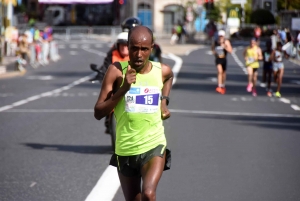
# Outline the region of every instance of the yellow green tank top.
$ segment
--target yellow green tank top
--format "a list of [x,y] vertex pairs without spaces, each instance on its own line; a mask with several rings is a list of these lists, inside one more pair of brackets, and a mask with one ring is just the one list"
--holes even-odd
[[[114,111],[116,122],[116,143],[115,154],[122,156],[128,156],[142,154],[152,149],[161,144],[166,146],[166,141],[163,123],[161,117],[161,102],[160,98],[163,85],[162,78],[162,71],[160,63],[151,61],[152,65],[152,68],[150,72],[146,74],[141,74],[137,73],[136,78],[136,83],[131,85],[131,88],[119,102],[116,106]],[[123,70],[123,78],[126,73],[128,65],[128,61],[124,62],[120,62]]]
[[259,68],[259,62],[257,60],[258,56],[257,52],[257,48],[256,47],[254,48],[248,47],[246,51],[246,58],[247,56],[246,65],[247,67],[258,68]]

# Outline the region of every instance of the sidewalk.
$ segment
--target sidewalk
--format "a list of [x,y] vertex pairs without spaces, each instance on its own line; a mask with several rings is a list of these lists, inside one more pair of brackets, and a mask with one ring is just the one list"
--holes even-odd
[[11,56],[5,56],[1,65],[0,66],[0,79],[5,78],[9,78],[19,76],[25,75],[26,71],[20,72],[22,71],[16,71],[15,68],[17,57]]

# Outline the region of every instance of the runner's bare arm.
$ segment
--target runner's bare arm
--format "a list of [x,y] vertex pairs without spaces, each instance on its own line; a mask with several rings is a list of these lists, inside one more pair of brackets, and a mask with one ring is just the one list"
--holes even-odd
[[215,43],[212,43],[211,48],[212,54],[215,55],[216,54],[215,49]]
[[122,71],[120,66],[116,66],[113,64],[111,64],[108,69],[103,81],[99,97],[94,108],[94,115],[97,120],[99,120],[109,114],[114,108],[125,94],[130,89],[131,83],[135,82],[135,78],[136,74],[134,69],[129,69],[128,67],[125,77],[124,82],[121,88],[118,89],[116,93],[112,95],[112,94],[114,90],[114,86],[116,83],[120,83],[123,79]]
[[232,48],[231,44],[229,40],[226,40],[225,43],[225,48],[228,53],[232,53]]
[[[173,73],[170,67],[164,64],[162,64],[162,77],[163,85],[162,92],[162,96],[169,96],[171,88],[172,88],[173,77]],[[164,99],[161,101],[161,105],[162,119],[164,120],[170,117],[170,112],[167,107],[167,101],[168,100]]]
[[258,60],[262,60],[263,59],[261,47],[260,49],[259,47],[258,52]]

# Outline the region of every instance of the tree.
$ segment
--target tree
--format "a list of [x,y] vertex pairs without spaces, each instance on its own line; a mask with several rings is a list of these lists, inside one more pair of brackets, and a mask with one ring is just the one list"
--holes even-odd
[[285,10],[291,10],[300,9],[300,0],[278,0],[277,3],[277,7],[278,11]]

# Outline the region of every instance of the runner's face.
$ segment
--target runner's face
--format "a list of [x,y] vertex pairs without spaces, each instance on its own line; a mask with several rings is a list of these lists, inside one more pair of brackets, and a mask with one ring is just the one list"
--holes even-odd
[[219,36],[219,40],[220,42],[224,42],[224,36]]
[[131,67],[139,71],[144,67],[145,67],[148,62],[148,60],[152,50],[152,39],[149,33],[144,31],[145,32],[140,32],[137,34],[135,34],[134,32],[130,38],[128,49],[129,47],[129,55]]
[[122,57],[124,57],[128,56],[129,53],[127,44],[119,44],[119,53],[120,53]]
[[257,46],[256,45],[256,41],[255,40],[251,40],[251,47]]

